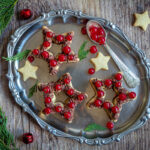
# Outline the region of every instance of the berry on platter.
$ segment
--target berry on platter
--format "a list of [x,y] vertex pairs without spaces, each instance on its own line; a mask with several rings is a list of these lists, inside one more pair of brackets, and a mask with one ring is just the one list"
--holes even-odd
[[88,73],[91,75],[95,73],[95,69],[93,68],[89,68]]
[[91,46],[90,48],[90,52],[93,54],[94,54],[98,51],[97,50],[96,46]]
[[106,127],[111,130],[112,129],[114,128],[114,123],[110,121],[108,123],[107,121]]
[[87,34],[86,27],[85,26],[81,28],[81,32],[83,35]]

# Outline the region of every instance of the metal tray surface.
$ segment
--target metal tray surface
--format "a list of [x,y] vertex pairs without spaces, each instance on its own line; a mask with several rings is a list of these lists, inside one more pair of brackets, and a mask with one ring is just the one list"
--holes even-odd
[[[24,61],[8,62],[8,71],[7,76],[9,80],[9,87],[14,98],[17,103],[36,120],[39,125],[53,134],[57,136],[67,137],[78,141],[82,144],[84,142],[91,145],[101,145],[109,143],[113,141],[119,141],[121,137],[145,124],[145,123],[150,117],[150,100],[149,96],[150,86],[149,80],[150,76],[150,64],[146,58],[144,52],[137,47],[117,26],[104,19],[88,16],[79,11],[65,10],[53,10],[48,13],[44,13],[37,19],[17,29],[12,36],[7,48],[8,58],[23,50],[28,49],[33,49],[37,47],[42,43],[43,37],[41,29],[43,25],[49,26],[56,34],[61,33],[68,32],[73,30],[75,32],[75,36],[71,45],[71,48],[77,53],[83,41],[88,40],[87,49],[93,44],[88,38],[88,37],[81,34],[80,31],[86,20],[95,20],[101,23],[108,33],[108,42],[113,50],[124,62],[141,80],[140,85],[133,89],[130,89],[124,81],[122,85],[130,91],[134,90],[137,94],[137,99],[124,105],[119,119],[115,126],[113,132],[107,131],[100,131],[84,132],[84,127],[91,123],[96,123],[104,126],[108,120],[108,117],[103,109],[98,110],[96,109],[87,109],[86,104],[87,101],[94,96],[94,92],[89,82],[90,77],[97,77],[103,79],[110,78],[115,73],[119,71],[112,59],[108,63],[109,67],[109,71],[99,71],[91,76],[87,75],[88,68],[92,66],[89,62],[90,58],[96,55],[90,55],[81,62],[63,65],[56,76],[49,76],[47,64],[43,60],[37,59],[32,63],[40,68],[37,73],[39,82],[48,82],[54,80],[56,81],[60,76],[69,71],[73,79],[73,84],[76,89],[88,93],[88,100],[77,107],[75,111],[75,118],[71,124],[68,123],[57,114],[46,117],[41,116],[39,112],[44,108],[43,96],[43,92],[38,92],[29,100],[27,96],[29,88],[35,83],[36,80],[30,79],[23,83],[22,77],[17,70],[20,67],[24,65]],[[109,55],[103,47],[97,45],[99,51],[105,55]],[[51,49],[55,55],[57,52],[58,46],[54,45]],[[108,91],[108,100],[113,96],[113,91]],[[65,98],[65,95],[59,94],[57,98],[60,100]]]

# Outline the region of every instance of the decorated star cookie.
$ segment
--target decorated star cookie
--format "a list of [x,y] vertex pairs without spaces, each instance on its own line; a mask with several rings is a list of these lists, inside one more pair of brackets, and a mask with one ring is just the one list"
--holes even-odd
[[[116,122],[117,122],[120,115],[120,113],[122,109],[122,105],[131,101],[135,99],[136,97],[136,93],[134,92],[129,92],[125,89],[122,86],[122,77],[123,79],[122,73],[117,73],[114,77],[113,79],[109,79],[103,80],[95,78],[92,78],[90,81],[90,82],[95,92],[95,96],[87,103],[88,108],[103,108],[107,113],[111,121]],[[105,99],[106,94],[106,90],[109,90],[107,89],[112,89],[115,93],[116,94],[114,98],[110,101]]]
[[134,24],[133,25],[133,26],[137,26],[141,27],[145,32],[149,23],[150,25],[150,19],[148,13],[148,11],[146,11],[142,14],[135,13],[135,15],[134,13],[135,19],[136,19]]
[[30,65],[32,64],[28,61],[26,61],[24,66],[23,67],[18,69],[19,72],[23,74],[23,79],[25,82],[28,78],[32,78],[37,79],[36,72],[38,69],[38,67],[36,66]]
[[[57,35],[55,35],[55,33],[47,27],[45,26],[43,26],[43,31],[44,39],[43,43],[39,48],[32,50],[31,55],[35,57],[44,59],[48,64],[49,66],[50,75],[55,75],[58,71],[61,64],[66,63],[74,62],[78,62],[79,60],[78,56],[74,53],[70,46],[72,42],[72,39],[74,35],[74,31]],[[52,52],[47,51],[52,47],[52,43],[60,45],[62,45],[61,52],[55,57]]]
[[[39,91],[43,91],[44,93],[45,102],[45,106],[46,108],[42,111],[46,114],[54,113],[58,113],[64,117],[70,123],[71,123],[74,117],[74,115],[75,107],[79,104],[87,99],[87,95],[86,93],[82,93],[79,91],[75,90],[71,82],[72,79],[69,73],[67,73],[63,75],[59,80],[55,82],[45,83],[39,83],[38,86]],[[68,97],[63,103],[61,102],[56,102],[56,95],[60,92],[64,92]]]
[[91,63],[94,65],[95,69],[95,71],[97,71],[101,69],[108,70],[108,61],[110,60],[110,56],[104,56],[102,53],[98,52],[97,57],[91,59]]

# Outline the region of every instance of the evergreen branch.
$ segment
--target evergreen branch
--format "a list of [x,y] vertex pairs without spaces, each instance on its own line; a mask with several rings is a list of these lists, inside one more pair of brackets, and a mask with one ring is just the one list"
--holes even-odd
[[29,90],[28,98],[31,98],[36,91],[37,93],[37,89],[38,79],[36,82]]

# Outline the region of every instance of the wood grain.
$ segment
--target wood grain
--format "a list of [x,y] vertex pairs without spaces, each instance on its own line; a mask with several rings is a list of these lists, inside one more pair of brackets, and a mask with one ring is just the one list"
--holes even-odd
[[[134,12],[140,13],[147,9],[150,14],[150,1],[148,0],[100,0],[23,0],[19,0],[16,6],[15,10],[15,14],[7,28],[0,38],[0,56],[6,56],[6,47],[10,36],[14,31],[18,27],[34,19],[39,16],[43,12],[48,12],[53,9],[67,9],[80,10],[88,15],[100,17],[104,18],[118,25],[128,36],[133,42],[137,43],[140,48],[144,50],[148,58],[150,58],[150,24],[146,32],[143,31],[139,28],[131,26],[134,20],[133,15]],[[40,128],[37,124],[30,116],[23,112],[19,106],[15,104],[13,99],[8,88],[8,82],[5,76],[7,72],[7,63],[1,60],[0,61],[0,76],[1,74],[0,83],[0,105],[8,118],[8,127],[13,134],[14,134],[18,149],[19,148],[22,150],[101,150],[106,150],[110,149],[117,150],[149,150],[150,146],[150,122],[147,122],[145,126],[130,134],[122,138],[119,143],[113,143],[102,147],[96,146],[89,146],[85,144],[79,144],[78,142],[68,139],[54,136],[50,134],[46,131]],[[32,144],[26,145],[21,142],[20,137],[24,132],[29,132],[29,131],[37,133],[38,139]],[[24,8],[30,8],[34,13],[34,17],[27,21],[22,21],[18,19],[18,12]]]

